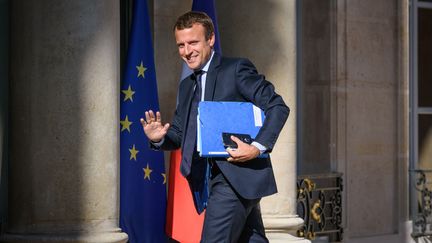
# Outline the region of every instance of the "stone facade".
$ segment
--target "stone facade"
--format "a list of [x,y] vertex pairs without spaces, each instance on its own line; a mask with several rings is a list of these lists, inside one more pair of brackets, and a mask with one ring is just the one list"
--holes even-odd
[[[279,191],[277,195],[262,199],[262,209],[271,242],[303,241],[293,236],[303,221],[296,215],[296,177],[333,172],[343,172],[344,189],[343,200],[343,220],[345,242],[361,243],[372,242],[411,242],[408,212],[409,91],[408,24],[408,1],[336,0],[325,1],[307,0],[232,1],[215,0],[223,55],[248,57],[275,86],[291,109],[291,114],[272,155]],[[9,206],[9,224],[1,240],[36,242],[44,240],[58,241],[125,242],[126,236],[117,229],[118,209],[118,102],[111,97],[117,97],[120,77],[120,1],[9,1],[11,29],[1,26],[0,31],[10,35],[10,69],[5,65],[7,44],[0,42],[0,70],[10,70],[9,76],[0,71],[0,134],[1,182],[5,177],[5,162],[9,161]],[[153,0],[154,48],[161,112],[165,121],[171,121],[182,66],[174,41],[172,26],[177,16],[189,10],[193,0],[174,1]],[[9,160],[5,159],[6,114],[10,114],[9,139]],[[4,216],[5,201],[0,199],[0,216]],[[0,12],[5,12],[6,0],[0,0]],[[84,230],[90,229],[87,234],[73,234]],[[34,233],[40,234],[42,238],[34,238]]]

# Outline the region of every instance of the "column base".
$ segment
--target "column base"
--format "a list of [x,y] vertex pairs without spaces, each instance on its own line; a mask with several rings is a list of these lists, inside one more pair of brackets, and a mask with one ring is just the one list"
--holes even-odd
[[307,240],[306,239],[293,236],[287,233],[278,232],[280,233],[272,232],[266,232],[266,235],[270,243],[287,243],[285,242],[294,243],[311,243],[311,241]]
[[266,235],[270,242],[273,243],[294,242],[297,243],[309,243],[312,242],[303,238],[296,237],[297,231],[302,226],[304,222],[302,218],[298,217],[298,215],[273,215],[271,216],[267,215],[263,215],[263,220],[265,227],[266,231]]
[[95,233],[87,232],[76,232],[68,234],[9,234],[5,234],[0,237],[0,242],[9,243],[7,242],[16,243],[38,243],[55,242],[62,243],[60,242],[75,243],[123,243],[127,242],[128,238],[127,234],[120,231],[116,232],[99,232]]

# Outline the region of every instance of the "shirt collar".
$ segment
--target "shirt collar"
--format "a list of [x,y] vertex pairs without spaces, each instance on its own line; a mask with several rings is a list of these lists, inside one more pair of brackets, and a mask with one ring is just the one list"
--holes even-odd
[[212,60],[215,52],[212,50],[211,56],[210,58],[201,70],[205,72],[208,72],[209,67]]

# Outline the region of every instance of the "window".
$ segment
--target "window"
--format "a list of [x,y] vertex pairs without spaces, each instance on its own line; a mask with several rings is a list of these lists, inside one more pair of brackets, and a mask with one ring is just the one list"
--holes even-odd
[[431,224],[432,216],[430,212],[430,191],[432,183],[432,30],[432,0],[412,0],[410,12],[410,154],[411,182],[410,199],[411,217],[413,220],[413,236],[417,236],[432,235]]
[[411,67],[410,93],[411,107],[411,169],[432,169],[432,30],[432,1],[428,2],[420,1],[413,1],[411,13],[412,13],[411,20]]

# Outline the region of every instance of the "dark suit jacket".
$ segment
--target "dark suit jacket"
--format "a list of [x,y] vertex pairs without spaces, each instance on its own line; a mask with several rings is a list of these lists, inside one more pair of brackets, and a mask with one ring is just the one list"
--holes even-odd
[[[246,59],[221,57],[219,54],[215,53],[209,67],[206,80],[205,93],[205,101],[228,101],[251,102],[260,108],[265,112],[266,118],[255,140],[267,148],[270,153],[289,114],[289,109],[285,104],[281,96],[275,93],[273,85],[265,79],[263,75],[258,74],[256,69],[252,63]],[[228,162],[224,159],[215,159],[221,171],[236,191],[243,197],[247,199],[254,199],[273,194],[277,192],[277,190],[270,158],[258,158],[242,163],[234,163]],[[184,144],[183,135],[187,124],[190,104],[193,94],[193,87],[194,83],[190,77],[188,77],[180,83],[178,98],[179,96],[179,102],[172,123],[165,137],[164,143],[160,146],[164,150],[171,150],[176,149]]]

